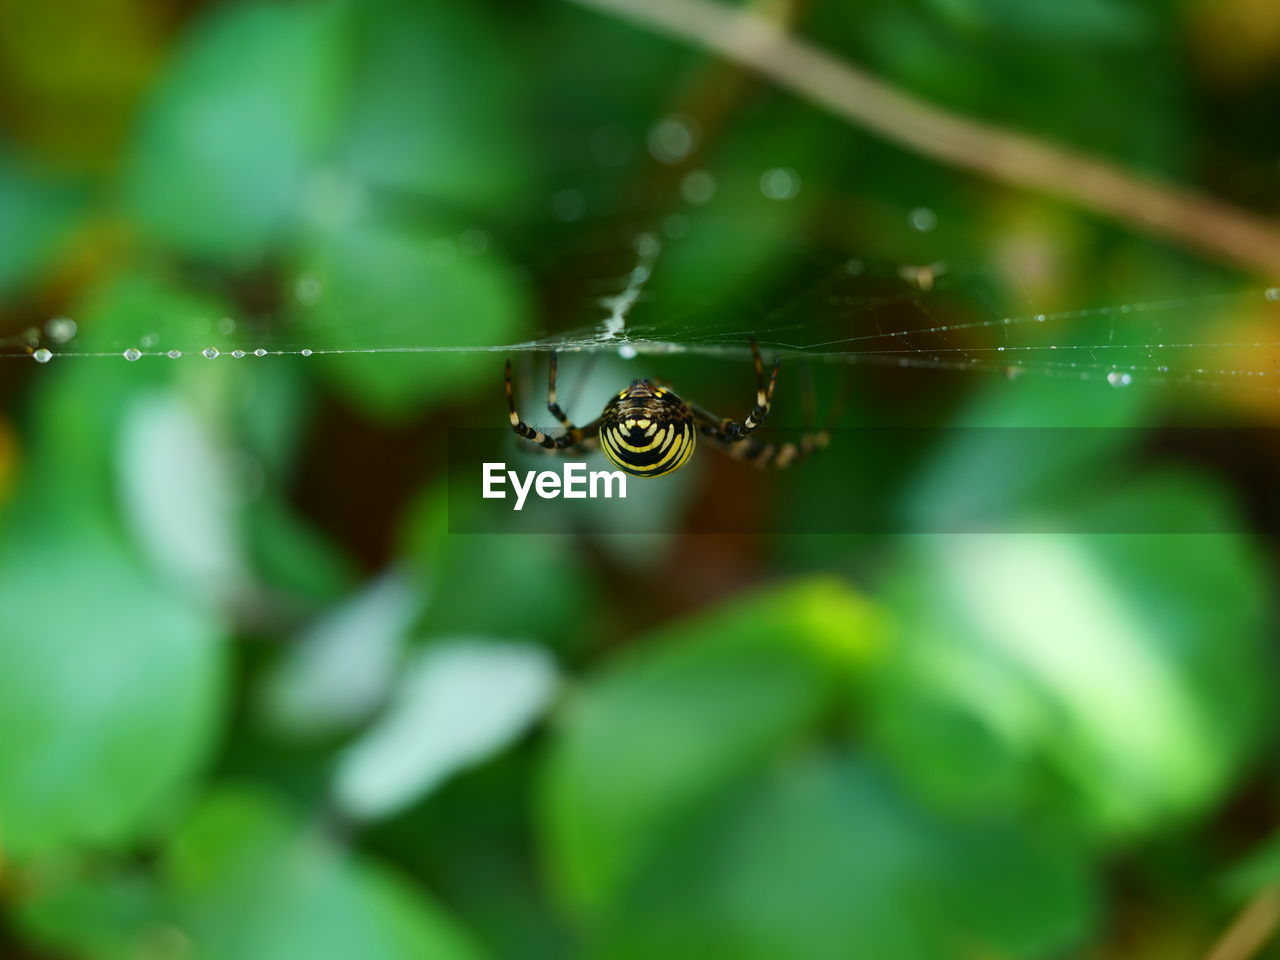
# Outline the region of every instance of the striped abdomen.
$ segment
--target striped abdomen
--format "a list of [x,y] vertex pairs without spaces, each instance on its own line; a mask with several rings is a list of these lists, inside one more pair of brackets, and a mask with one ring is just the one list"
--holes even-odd
[[599,433],[602,447],[610,460],[627,474],[643,477],[656,477],[672,472],[686,463],[696,447],[697,434],[691,411],[678,396],[664,389],[654,387],[646,381],[636,381],[608,404],[602,417]]

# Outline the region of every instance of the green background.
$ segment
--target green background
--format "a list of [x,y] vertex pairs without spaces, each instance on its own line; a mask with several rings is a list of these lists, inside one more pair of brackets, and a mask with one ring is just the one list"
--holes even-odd
[[[573,4],[391,0],[248,3],[1,0],[0,37],[0,397],[0,956],[7,958],[403,958],[881,960],[1056,958],[1155,960],[1201,956],[1246,901],[1280,882],[1276,816],[1274,452],[1253,434],[1223,459],[1142,453],[1171,424],[1271,425],[1274,391],[1203,390],[1177,376],[1109,388],[1104,343],[1140,343],[1125,362],[1151,363],[1151,343],[1270,340],[1264,298],[1209,299],[1268,282],[1051,199],[988,182],[908,153],[702,53]],[[751,6],[923,99],[1268,213],[1279,196],[1280,10],[1267,3],[1092,0],[820,0]],[[562,375],[580,421],[632,377],[661,376],[714,410],[745,415],[751,386],[744,341],[756,329],[766,346],[966,322],[968,333],[910,340],[919,369],[869,361],[858,342],[815,370],[819,408],[839,406],[842,425],[923,427],[903,462],[837,435],[820,468],[762,474],[708,451],[645,493],[642,535],[597,509],[572,532],[450,535],[446,430],[504,424],[500,352],[310,355],[286,351],[517,344],[598,322],[646,231],[664,243],[635,320],[703,347],[683,356],[562,356]],[[1070,529],[1175,530],[1190,517],[1219,533],[929,534],[957,496]],[[866,471],[896,471],[911,532],[860,534],[840,522]],[[1053,439],[1014,483],[996,432],[986,447],[958,426],[1100,427]],[[983,319],[1115,306],[1115,311],[997,338]],[[1226,354],[1201,346],[1171,361],[1184,367],[1277,370],[1270,353]],[[786,361],[771,426],[803,425],[802,364]],[[535,423],[546,353],[518,356],[519,394]],[[1074,344],[1089,379],[1059,376],[1042,351]],[[1119,308],[1165,297],[1182,306],[1131,328]],[[779,168],[799,177],[794,198],[765,196],[761,176]],[[984,363],[952,371],[923,351],[945,346]],[[1037,349],[1008,369],[987,361],[1005,341]],[[711,173],[714,197],[689,196],[692,170]],[[77,338],[59,344],[48,321],[74,318]]]

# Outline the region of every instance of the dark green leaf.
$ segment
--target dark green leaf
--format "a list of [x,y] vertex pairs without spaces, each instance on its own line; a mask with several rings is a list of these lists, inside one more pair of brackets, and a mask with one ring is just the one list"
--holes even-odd
[[618,892],[652,847],[705,804],[742,781],[811,730],[850,665],[866,655],[881,629],[873,609],[837,580],[814,579],[746,598],[715,612],[637,640],[637,648],[583,687],[569,702],[548,761],[544,828],[564,898],[578,910],[598,908]]

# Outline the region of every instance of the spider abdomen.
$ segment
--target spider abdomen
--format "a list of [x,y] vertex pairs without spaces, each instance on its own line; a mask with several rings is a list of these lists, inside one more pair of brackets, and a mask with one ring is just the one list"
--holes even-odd
[[648,381],[635,381],[630,387],[617,395],[605,408],[599,430],[601,444],[608,458],[625,473],[640,477],[656,477],[672,472],[686,463],[696,447],[697,434],[691,409],[671,391],[651,385]]

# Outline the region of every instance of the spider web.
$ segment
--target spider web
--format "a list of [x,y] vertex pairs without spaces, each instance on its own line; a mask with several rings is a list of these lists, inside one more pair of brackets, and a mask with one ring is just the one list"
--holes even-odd
[[[1271,336],[1280,306],[1280,288],[1223,283],[1216,289],[1163,289],[1140,299],[1043,311],[1030,302],[1009,310],[983,265],[887,261],[803,240],[775,241],[769,256],[752,263],[729,263],[699,244],[699,233],[715,221],[687,199],[673,212],[629,211],[627,216],[593,217],[561,190],[551,200],[546,244],[525,253],[474,227],[449,252],[456,258],[501,256],[525,269],[523,282],[559,328],[516,342],[435,343],[421,317],[372,328],[358,315],[304,326],[286,314],[210,317],[203,333],[154,331],[126,343],[62,316],[0,340],[0,357],[45,363],[69,359],[190,360],[358,354],[565,352],[614,354],[628,360],[641,354],[746,357],[753,339],[772,355],[837,365],[890,367],[918,372],[955,371],[1016,379],[1027,376],[1075,379],[1121,389],[1129,386],[1272,392],[1280,389],[1280,341]],[[758,189],[775,204],[792,201],[795,191],[770,179],[800,176],[793,171],[762,171]],[[909,212],[912,228],[932,229],[933,212],[919,208]],[[296,299],[305,310],[312,280],[303,274],[294,283]],[[690,277],[720,276],[719,284],[688,283]],[[767,281],[757,282],[763,264],[769,265]],[[749,215],[738,226],[753,229]]]

